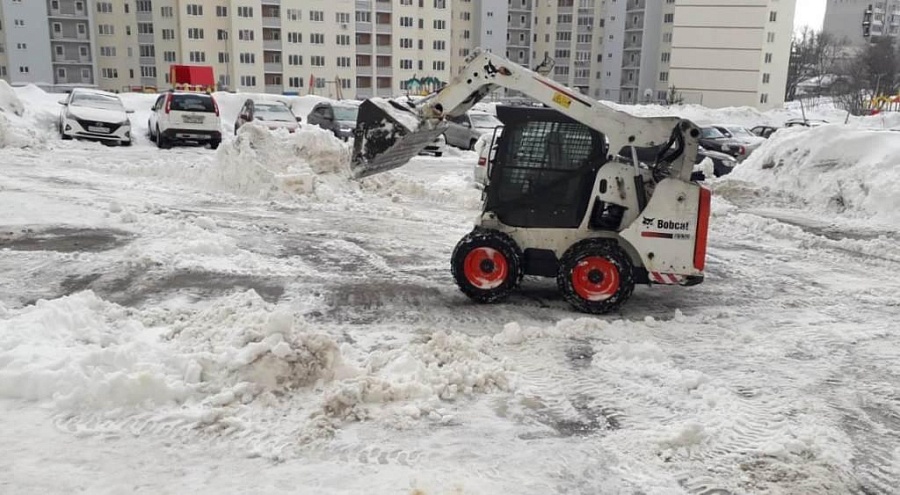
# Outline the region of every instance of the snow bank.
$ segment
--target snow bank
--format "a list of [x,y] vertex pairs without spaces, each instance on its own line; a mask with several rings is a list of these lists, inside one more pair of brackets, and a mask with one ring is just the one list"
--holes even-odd
[[787,129],[776,134],[730,175],[720,182],[720,188],[735,185],[735,181],[748,182],[802,205],[829,214],[837,213],[851,217],[864,218],[895,225],[900,219],[900,132],[867,130],[838,125],[829,125],[810,129]]
[[18,116],[22,116],[25,110],[21,101],[11,86],[4,80],[0,80],[0,112],[4,112],[11,113]]
[[[89,433],[101,420],[114,431],[126,423],[135,428],[151,429],[176,424],[186,431],[215,430],[240,424],[247,435],[254,431],[308,438],[327,436],[344,421],[371,419],[398,425],[420,420],[446,422],[453,418],[440,403],[511,388],[506,365],[492,355],[494,344],[487,338],[472,338],[461,334],[437,332],[418,341],[373,351],[345,344],[312,326],[288,307],[268,304],[251,290],[216,299],[203,309],[168,312],[155,309],[135,310],[108,303],[88,291],[18,309],[0,311],[0,399],[21,399],[48,404],[70,428]],[[290,431],[276,432],[268,419],[291,414]]]

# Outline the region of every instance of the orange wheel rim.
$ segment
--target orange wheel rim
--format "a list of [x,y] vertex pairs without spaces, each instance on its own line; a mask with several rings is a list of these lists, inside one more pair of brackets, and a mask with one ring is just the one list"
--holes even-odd
[[581,298],[590,301],[601,301],[609,299],[618,291],[620,284],[620,277],[618,267],[607,258],[598,256],[589,256],[578,261],[572,272],[572,284],[575,291]]
[[468,282],[475,287],[484,290],[494,289],[502,285],[506,279],[508,274],[508,264],[504,255],[495,249],[487,247],[480,247],[474,249],[467,254],[464,260],[464,274]]

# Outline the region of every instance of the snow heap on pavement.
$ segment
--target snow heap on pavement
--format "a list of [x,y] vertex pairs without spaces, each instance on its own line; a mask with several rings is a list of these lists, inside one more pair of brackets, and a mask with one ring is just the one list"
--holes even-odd
[[[266,452],[265,439],[274,437],[313,440],[328,436],[346,420],[381,420],[397,426],[418,420],[444,422],[453,418],[440,406],[442,402],[510,388],[505,364],[493,357],[491,340],[438,332],[423,340],[372,352],[353,346],[317,329],[286,307],[267,303],[251,290],[216,299],[203,309],[172,313],[151,309],[142,312],[107,302],[88,291],[0,313],[0,399],[24,399],[48,405],[65,428],[86,433],[119,429],[126,423],[139,432],[181,430],[185,433],[225,435],[239,432],[245,447],[263,455],[276,455],[275,450]],[[291,421],[277,424],[289,410]]]
[[39,146],[46,140],[36,129],[36,122],[32,119],[27,118],[25,106],[13,88],[4,80],[0,80],[0,148],[8,147],[25,148]]
[[7,112],[19,116],[23,116],[25,109],[22,103],[11,86],[4,80],[0,80],[0,112]]
[[761,187],[813,209],[830,214],[837,213],[853,218],[866,218],[882,224],[896,225],[900,220],[900,132],[869,130],[839,125],[828,125],[815,128],[786,129],[775,134],[745,162],[723,180],[720,186],[734,185],[738,182],[750,182],[754,189]]

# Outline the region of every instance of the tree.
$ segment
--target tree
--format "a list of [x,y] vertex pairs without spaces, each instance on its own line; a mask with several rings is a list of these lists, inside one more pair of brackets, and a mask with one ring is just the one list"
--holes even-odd
[[847,41],[839,40],[828,33],[811,30],[806,26],[799,34],[795,34],[792,40],[789,66],[785,91],[787,101],[797,99],[800,84],[809,81],[815,81],[814,91],[820,94],[826,92],[830,77],[847,45]]
[[859,115],[866,113],[870,108],[869,102],[876,96],[897,94],[900,89],[900,48],[890,37],[880,37],[863,47],[856,56],[845,60],[836,68],[837,79],[832,91],[835,102],[852,114]]
[[683,97],[681,93],[677,91],[677,89],[674,85],[669,88],[666,97],[666,105],[679,105],[683,103]]

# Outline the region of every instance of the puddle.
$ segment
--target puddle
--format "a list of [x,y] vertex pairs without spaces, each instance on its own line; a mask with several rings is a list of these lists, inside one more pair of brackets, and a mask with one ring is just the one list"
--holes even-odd
[[0,249],[9,249],[19,251],[51,251],[67,253],[72,252],[99,252],[114,249],[130,242],[134,238],[132,233],[114,229],[104,229],[57,227],[40,230],[19,227],[15,228],[0,228]]

